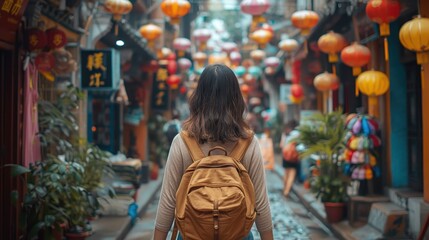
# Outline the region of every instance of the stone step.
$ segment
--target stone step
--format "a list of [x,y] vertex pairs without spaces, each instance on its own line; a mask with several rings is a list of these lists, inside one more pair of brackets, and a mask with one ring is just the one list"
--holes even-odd
[[381,232],[384,236],[389,237],[397,237],[405,235],[405,231],[407,227],[408,217],[408,212],[403,208],[393,203],[376,203],[372,204],[368,220],[368,224]]

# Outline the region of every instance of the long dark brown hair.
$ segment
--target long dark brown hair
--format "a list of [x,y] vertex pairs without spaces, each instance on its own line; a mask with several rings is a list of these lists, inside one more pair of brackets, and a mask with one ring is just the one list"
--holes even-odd
[[206,66],[201,75],[196,89],[189,99],[190,115],[188,119],[183,123],[183,129],[196,138],[200,143],[211,142],[223,142],[236,141],[240,138],[246,138],[250,137],[250,129],[244,118],[246,106],[241,93],[238,81],[233,71],[225,65],[217,64]]

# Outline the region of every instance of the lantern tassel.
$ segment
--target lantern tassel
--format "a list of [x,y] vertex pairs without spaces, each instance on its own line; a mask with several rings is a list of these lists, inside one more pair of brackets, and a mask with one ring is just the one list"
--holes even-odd
[[118,34],[118,25],[119,24],[115,23],[115,31],[114,29],[115,33],[114,31],[116,37]]
[[354,67],[352,68],[353,74],[353,76],[356,76],[360,74],[361,72],[361,68],[359,67]]
[[338,61],[338,55],[335,53],[330,53],[328,56],[328,60],[330,63],[334,63]]
[[388,44],[388,40],[386,36],[384,39],[384,49],[385,57],[385,61],[388,61],[389,59]]
[[372,116],[377,117],[375,118],[379,117],[378,110],[378,96],[369,96],[368,99],[368,113]]

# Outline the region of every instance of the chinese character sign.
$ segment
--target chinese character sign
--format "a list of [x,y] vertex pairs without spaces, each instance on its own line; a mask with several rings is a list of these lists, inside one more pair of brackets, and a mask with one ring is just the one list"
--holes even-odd
[[119,75],[119,65],[117,59],[118,55],[113,49],[106,50],[81,50],[81,85],[83,89],[96,90],[108,90],[117,89],[120,76]]
[[167,110],[169,106],[169,88],[167,84],[166,85],[166,81],[168,77],[168,72],[166,66],[161,66],[158,70],[154,75],[154,79],[152,91],[152,109],[157,110]]
[[0,31],[0,40],[13,44],[15,43],[16,32],[27,4],[29,0],[0,0],[0,20],[1,24]]

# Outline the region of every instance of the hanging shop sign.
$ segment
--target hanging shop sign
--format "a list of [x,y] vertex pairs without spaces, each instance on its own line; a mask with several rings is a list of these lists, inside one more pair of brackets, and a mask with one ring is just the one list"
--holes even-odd
[[166,65],[161,65],[160,67],[154,75],[154,81],[152,91],[152,99],[151,103],[153,111],[154,110],[158,110],[163,111],[168,110],[169,96],[169,87],[167,83],[168,75],[168,71]]
[[0,28],[0,41],[3,41],[7,43],[14,44],[15,42],[16,32],[19,26],[20,21],[26,7],[28,0],[0,0],[0,21],[2,25]]
[[104,49],[102,50],[81,50],[81,85],[82,89],[93,90],[111,90],[118,89],[119,85],[120,77],[120,62],[119,55],[117,51],[113,49]]

